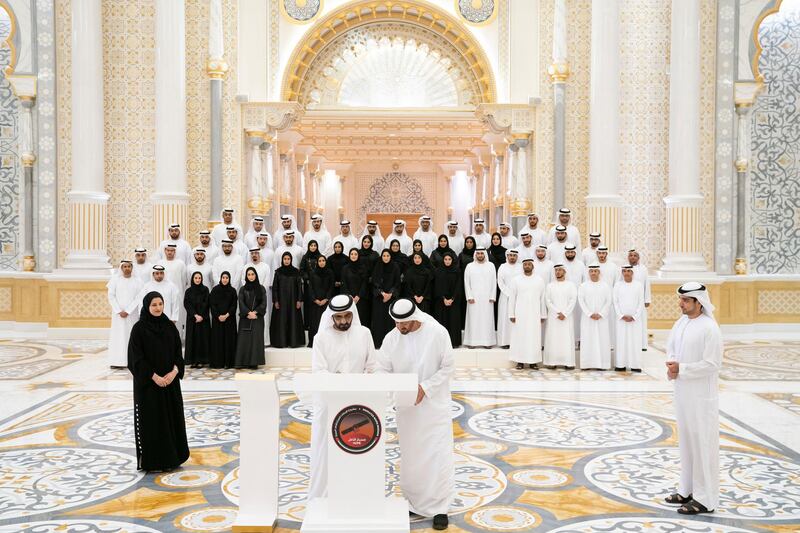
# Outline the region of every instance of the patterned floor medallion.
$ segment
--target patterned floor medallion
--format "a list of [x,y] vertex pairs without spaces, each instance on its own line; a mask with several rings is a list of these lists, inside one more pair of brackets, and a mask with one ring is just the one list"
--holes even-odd
[[[184,408],[188,441],[190,447],[214,446],[239,440],[239,406],[221,405],[196,405],[186,404]],[[83,425],[78,430],[78,435],[83,439],[92,443],[107,446],[122,448],[134,448],[133,411],[128,410],[123,412],[101,417]]]
[[193,532],[216,532],[229,531],[236,519],[237,515],[237,509],[233,507],[211,507],[182,514],[175,521],[175,525],[184,531]]
[[[722,450],[720,454],[720,504],[714,515],[720,518],[750,520],[800,520],[800,464],[755,454]],[[650,507],[665,509],[675,509],[662,501],[677,485],[679,473],[679,458],[677,448],[656,447],[617,451],[595,457],[587,464],[584,470],[587,479],[598,488],[625,500]]]
[[497,455],[503,452],[507,449],[507,446],[499,442],[488,440],[481,440],[474,439],[470,440],[465,440],[455,444],[455,449],[467,454],[483,456],[492,456]]
[[527,531],[537,526],[541,521],[541,517],[534,513],[524,509],[507,506],[493,506],[482,508],[472,512],[465,516],[466,523],[491,531]]
[[549,533],[604,533],[615,532],[638,533],[751,533],[753,530],[713,523],[678,519],[672,519],[653,517],[626,517],[622,518],[608,518],[579,522],[553,529]]
[[14,524],[0,527],[0,533],[161,533],[160,531],[137,523],[125,522],[113,520],[70,520],[60,519]]
[[573,482],[570,475],[560,471],[551,469],[536,468],[538,469],[526,469],[513,472],[509,477],[511,481],[522,486],[535,489],[549,489],[562,487]]
[[175,488],[187,488],[207,486],[218,482],[222,476],[220,472],[208,470],[194,469],[186,469],[164,474],[157,476],[155,480],[156,484],[166,487]]
[[470,418],[468,426],[485,437],[523,445],[550,448],[602,448],[612,446],[625,446],[645,443],[656,439],[664,433],[662,427],[650,419],[628,412],[602,408],[574,405],[524,405],[497,408],[482,412]]
[[35,449],[0,452],[0,472],[4,473],[0,481],[0,519],[16,518],[57,511],[84,505],[103,499],[123,491],[136,484],[145,474],[136,471],[136,456],[108,450],[71,448],[39,448]]

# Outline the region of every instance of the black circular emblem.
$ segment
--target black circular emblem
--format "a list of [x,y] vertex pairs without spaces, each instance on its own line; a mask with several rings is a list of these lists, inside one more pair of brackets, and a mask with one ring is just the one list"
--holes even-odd
[[353,454],[359,454],[367,452],[377,444],[381,436],[381,424],[380,419],[372,409],[361,405],[352,405],[342,409],[333,419],[332,428],[332,434],[335,442],[343,451]]

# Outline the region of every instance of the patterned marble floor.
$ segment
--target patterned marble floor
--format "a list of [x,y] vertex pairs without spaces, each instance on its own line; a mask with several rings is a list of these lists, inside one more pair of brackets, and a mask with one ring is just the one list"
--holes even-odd
[[[642,376],[597,373],[521,372],[499,369],[459,369],[456,383],[483,386],[482,390],[454,387],[452,410],[456,460],[456,493],[451,510],[451,531],[660,532],[800,532],[800,437],[800,395],[786,388],[785,380],[758,380],[759,391],[750,390],[750,382],[732,380],[721,388],[721,505],[715,515],[686,520],[660,501],[675,485],[677,473],[677,442],[670,384],[662,379],[663,355],[651,349]],[[0,533],[85,532],[107,533],[228,531],[236,515],[238,496],[238,397],[229,376],[195,371],[184,383],[185,411],[192,455],[185,467],[169,474],[145,475],[135,470],[130,384],[123,372],[110,372],[104,362],[102,341],[0,341],[0,514]],[[281,395],[281,475],[279,531],[299,531],[308,483],[311,408],[288,392]],[[783,368],[799,344],[743,343],[742,347],[757,346],[759,365]],[[401,462],[392,412],[388,412],[387,492],[397,492]],[[430,531],[430,520],[413,521],[413,530]],[[296,369],[269,369],[289,381]],[[39,364],[37,372],[24,368]]]

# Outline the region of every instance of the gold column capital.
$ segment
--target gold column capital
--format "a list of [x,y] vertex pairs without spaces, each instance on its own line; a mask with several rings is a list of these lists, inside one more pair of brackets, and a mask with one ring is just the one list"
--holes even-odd
[[566,82],[569,77],[571,73],[570,70],[569,63],[565,61],[566,62],[555,62],[550,65],[547,70],[552,82],[555,83],[561,83]]
[[747,159],[742,158],[735,160],[735,168],[737,172],[745,172],[748,170],[749,162]]
[[212,59],[207,60],[206,70],[208,75],[210,79],[224,79],[229,69],[229,65],[222,59]]
[[21,157],[22,166],[25,167],[33,167],[34,164],[36,160],[36,158],[35,154],[31,153],[23,153]]

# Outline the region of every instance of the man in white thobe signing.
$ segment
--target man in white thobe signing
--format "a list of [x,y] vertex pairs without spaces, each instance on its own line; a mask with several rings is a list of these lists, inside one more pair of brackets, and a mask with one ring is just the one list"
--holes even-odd
[[674,401],[677,423],[681,473],[677,492],[666,498],[667,503],[681,504],[678,513],[690,515],[713,512],[719,504],[719,437],[718,374],[722,363],[723,345],[720,328],[713,317],[714,310],[706,286],[696,282],[689,282],[678,288],[679,304],[682,314],[671,330],[667,343],[667,375],[669,380],[674,381]]
[[397,424],[401,455],[400,484],[412,512],[425,517],[433,517],[433,529],[444,530],[448,525],[447,515],[454,491],[454,446],[450,408],[451,401],[450,380],[454,370],[453,351],[448,331],[431,316],[421,311],[410,299],[399,299],[390,307],[390,315],[397,326],[385,336],[379,355],[380,371],[394,373],[413,373],[418,375],[419,385],[415,406],[397,408]]
[[[322,315],[318,331],[315,336],[311,357],[311,373],[370,373],[374,371],[377,363],[376,354],[370,330],[361,324],[356,305],[351,296],[342,294],[332,297]],[[311,446],[311,467],[308,497],[309,502],[316,497],[327,498],[327,450],[326,437],[328,430],[326,404],[318,395],[314,395]]]
[[111,277],[107,285],[108,300],[112,310],[111,323],[109,332],[108,357],[111,368],[126,368],[128,363],[128,343],[130,336],[130,331],[139,318],[137,311],[142,302],[137,298],[143,284],[139,278],[133,275],[133,262],[126,259],[120,262],[119,274]]
[[573,283],[566,281],[566,271],[563,264],[555,264],[554,269],[555,280],[548,284],[545,293],[547,311],[546,332],[544,346],[544,364],[550,368],[562,366],[569,370],[574,369],[575,364],[574,317],[574,310],[577,303],[577,288]]
[[506,262],[500,265],[497,271],[497,285],[499,290],[498,305],[497,345],[507,349],[510,345],[510,323],[506,318],[508,315],[508,304],[511,290],[510,284],[514,277],[519,276],[522,272],[522,265],[518,260],[518,253],[515,249],[506,250]]
[[[538,364],[542,362],[541,326],[547,315],[547,309],[545,299],[546,286],[540,277],[534,275],[534,259],[525,259],[522,263],[522,274],[513,278],[510,283],[511,295],[509,300],[507,317],[511,323],[509,360],[517,363],[516,369],[520,370],[524,368],[524,363],[528,363],[531,369],[538,369]],[[506,316],[498,314],[499,318],[505,319]]]
[[614,303],[616,328],[615,337],[616,342],[615,349],[615,371],[625,371],[628,366],[632,372],[641,372],[641,349],[642,343],[641,324],[644,308],[644,293],[641,283],[633,279],[633,269],[631,265],[623,265],[622,270],[622,276],[623,280],[615,285],[613,291],[613,299]]
[[582,283],[578,291],[578,301],[581,313],[580,318],[581,336],[580,369],[594,369],[607,370],[611,368],[611,350],[609,328],[609,317],[613,316],[613,307],[612,290],[608,285],[600,280],[600,267],[596,262],[588,267],[589,280]]
[[470,347],[475,347],[479,346],[490,347],[496,343],[496,335],[494,327],[494,306],[497,284],[495,266],[486,259],[486,252],[484,247],[477,247],[474,256],[474,261],[468,264],[464,273],[464,288],[467,305],[463,345]]

